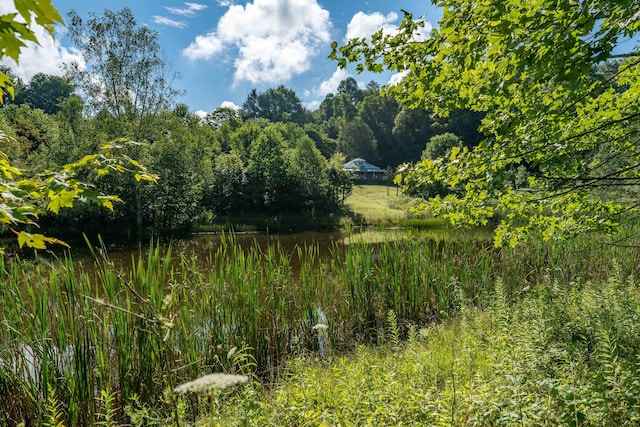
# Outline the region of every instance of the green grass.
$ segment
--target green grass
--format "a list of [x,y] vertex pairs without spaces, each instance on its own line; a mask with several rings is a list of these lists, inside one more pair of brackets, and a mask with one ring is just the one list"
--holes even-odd
[[218,397],[210,415],[203,419],[202,425],[268,425],[325,426],[342,425],[375,426],[391,425],[546,426],[634,426],[640,424],[640,322],[640,292],[637,284],[614,273],[608,281],[593,283],[581,283],[565,289],[550,282],[530,291],[516,304],[509,303],[498,287],[489,307],[483,310],[465,309],[455,318],[422,329],[410,328],[407,341],[398,341],[398,325],[393,312],[389,314],[385,330],[381,332],[382,346],[358,346],[352,354],[297,358],[290,363],[282,381],[272,391],[255,384],[242,387],[235,393]]
[[[407,324],[447,323],[467,310],[491,307],[498,293],[507,302],[518,300],[540,285],[569,291],[579,283],[608,283],[611,277],[637,276],[638,249],[598,245],[592,237],[565,243],[532,242],[520,248],[496,250],[485,240],[448,241],[431,239],[417,234],[404,239],[389,238],[371,243],[354,237],[348,245],[335,245],[328,260],[321,258],[317,247],[301,247],[292,255],[277,247],[243,249],[230,237],[206,257],[182,256],[177,264],[169,249],[153,248],[146,257],[132,259],[133,269],[125,271],[99,256],[91,272],[67,258],[50,264],[5,258],[0,268],[0,424],[16,424],[27,419],[39,426],[53,413],[60,413],[68,425],[92,425],[105,419],[104,414],[124,424],[147,412],[158,418],[183,414],[193,421],[212,410],[196,397],[174,398],[166,391],[208,373],[224,372],[251,376],[253,393],[261,393],[257,384],[272,384],[286,378],[285,362],[303,354],[320,354],[319,333],[337,356],[357,347],[387,340],[390,309],[399,333],[391,333],[394,348],[399,346],[399,337],[409,335]],[[594,329],[586,326],[582,332],[568,332],[570,339],[581,340]],[[567,312],[563,326],[583,311]],[[292,256],[301,259],[299,269],[291,269]],[[319,330],[312,328],[319,323],[326,325]],[[628,346],[618,339],[616,347]]]
[[352,193],[346,200],[345,204],[355,215],[358,218],[367,224],[392,223],[409,218],[408,209],[413,204],[413,199],[402,194],[396,187],[379,185],[354,185]]

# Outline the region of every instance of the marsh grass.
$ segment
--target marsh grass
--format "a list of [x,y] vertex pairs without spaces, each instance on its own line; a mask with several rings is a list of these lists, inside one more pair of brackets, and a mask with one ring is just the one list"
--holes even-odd
[[[103,251],[95,251],[95,266],[90,271],[66,257],[44,263],[0,260],[0,419],[6,424],[42,425],[54,407],[69,425],[92,425],[100,421],[131,423],[149,410],[158,416],[177,413],[174,401],[162,397],[166,390],[213,372],[240,375],[272,385],[280,378],[285,361],[299,354],[325,354],[352,349],[359,343],[374,343],[382,338],[392,310],[398,343],[410,335],[408,324],[444,323],[466,307],[489,307],[494,299],[497,284],[506,301],[517,300],[538,284],[556,283],[561,289],[572,289],[576,280],[605,281],[616,267],[621,278],[636,275],[637,249],[601,246],[590,240],[554,245],[537,241],[516,250],[496,250],[486,240],[440,241],[420,238],[388,239],[373,244],[355,239],[348,245],[335,245],[328,260],[320,258],[317,246],[300,246],[294,254],[287,253],[276,244],[263,248],[257,245],[246,251],[228,235],[203,263],[194,256],[173,256],[171,248],[152,247],[146,257],[134,258],[128,271],[116,266]],[[194,420],[212,408],[202,406],[197,399],[183,398],[181,411]],[[292,255],[303,260],[295,272],[291,265]],[[312,329],[320,323],[327,326],[320,331]],[[231,348],[241,349],[230,355]]]
[[406,340],[398,341],[398,324],[394,315],[388,314],[385,338],[378,346],[358,346],[353,352],[325,359],[309,356],[296,358],[287,364],[287,374],[275,389],[252,394],[247,390],[224,401],[202,420],[202,425],[294,425],[298,426],[341,425],[378,426],[383,425],[552,426],[636,426],[640,421],[640,326],[637,321],[640,311],[640,292],[634,279],[626,279],[617,269],[606,281],[576,283],[568,289],[557,282],[531,289],[516,302],[509,300],[500,282],[485,309],[466,307],[455,317],[419,330],[412,328]]

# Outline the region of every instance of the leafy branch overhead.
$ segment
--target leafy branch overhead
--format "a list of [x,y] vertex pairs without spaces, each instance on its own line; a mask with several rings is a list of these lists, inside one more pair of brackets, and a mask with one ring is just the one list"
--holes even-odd
[[41,234],[19,231],[15,228],[20,225],[36,225],[37,218],[48,211],[58,215],[61,208],[72,208],[75,202],[92,202],[112,210],[114,202],[121,202],[120,198],[114,195],[105,195],[79,178],[90,173],[102,176],[115,172],[132,174],[137,181],[156,181],[156,177],[135,160],[118,152],[127,146],[135,143],[122,140],[103,146],[100,153],[85,156],[77,162],[65,165],[60,171],[45,171],[30,177],[20,179],[23,171],[11,166],[5,153],[0,153],[0,172],[3,176],[0,180],[0,223],[12,230],[17,236],[20,247],[25,245],[38,249],[44,249],[48,243],[65,244],[61,241]]
[[[57,171],[47,170],[33,174],[25,174],[23,170],[11,164],[9,154],[0,150],[0,225],[16,233],[20,247],[25,245],[38,249],[45,249],[47,244],[54,243],[65,244],[57,239],[17,229],[22,226],[37,226],[37,218],[47,212],[58,214],[61,208],[71,208],[76,201],[83,202],[94,202],[109,209],[113,209],[113,203],[121,201],[119,197],[102,193],[81,179],[93,173],[99,177],[115,172],[133,174],[136,180],[155,181],[156,177],[148,172],[146,168],[125,154],[123,148],[136,143],[119,140],[102,147],[100,153],[83,156],[80,160],[67,164]],[[32,27],[34,25],[42,26],[52,37],[55,24],[62,23],[62,18],[49,0],[14,0],[17,13],[0,15],[0,59],[8,57],[18,62],[21,50],[28,42],[39,43]],[[6,74],[0,72],[0,97],[5,89],[12,98],[14,93],[11,81]],[[0,131],[0,141],[10,146],[11,138]]]
[[[18,63],[21,49],[26,46],[26,42],[38,43],[37,37],[31,27],[33,23],[43,27],[49,34],[53,36],[55,24],[63,22],[61,17],[57,10],[53,7],[50,0],[13,0],[17,13],[13,13],[0,15],[0,58],[8,57]],[[0,72],[0,88],[7,90],[12,98],[14,95],[14,89],[10,78],[4,73]],[[0,90],[0,104],[3,104],[3,94]]]
[[[436,182],[464,190],[428,201],[428,206],[460,225],[485,224],[498,214],[502,219],[496,234],[496,245],[515,245],[529,234],[539,233],[546,238],[573,235],[595,229],[612,229],[635,213],[640,167],[638,136],[640,113],[640,53],[632,40],[640,29],[640,2],[629,0],[554,2],[539,0],[527,2],[493,0],[480,3],[468,0],[443,0],[434,2],[443,9],[443,18],[427,40],[418,37],[425,18],[416,19],[407,11],[397,33],[386,35],[379,31],[371,40],[355,39],[340,47],[335,42],[330,57],[343,67],[350,63],[358,63],[358,70],[380,71],[384,69],[400,73],[404,76],[400,83],[384,89],[411,107],[427,107],[444,116],[457,107],[487,112],[482,127],[487,138],[474,149],[453,150],[447,158],[424,160],[408,167],[398,180],[409,188],[418,189]],[[514,186],[514,175],[517,168],[526,169],[528,177],[526,186]],[[613,61],[613,71],[602,77],[595,72],[607,61]]]

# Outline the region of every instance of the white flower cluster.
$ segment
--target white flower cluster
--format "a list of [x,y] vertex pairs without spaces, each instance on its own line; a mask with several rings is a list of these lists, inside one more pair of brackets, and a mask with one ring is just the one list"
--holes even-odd
[[246,376],[220,373],[214,373],[183,384],[174,389],[174,393],[178,394],[182,394],[190,392],[197,393],[205,393],[215,389],[216,390],[221,390],[237,384],[246,382],[250,379]]

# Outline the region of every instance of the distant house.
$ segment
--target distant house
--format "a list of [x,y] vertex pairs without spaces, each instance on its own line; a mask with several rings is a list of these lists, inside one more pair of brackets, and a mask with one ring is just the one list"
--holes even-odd
[[355,158],[342,165],[342,169],[351,172],[353,179],[358,180],[380,180],[384,178],[387,171],[375,165],[368,163],[365,159],[359,158]]

